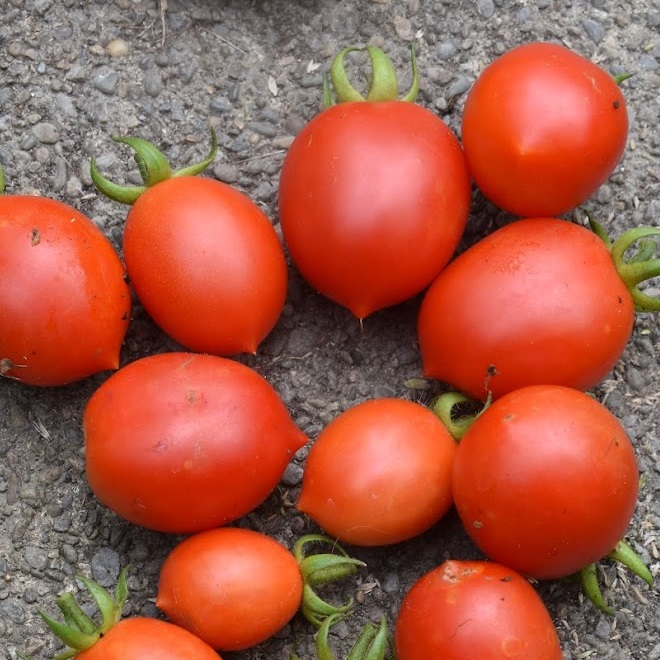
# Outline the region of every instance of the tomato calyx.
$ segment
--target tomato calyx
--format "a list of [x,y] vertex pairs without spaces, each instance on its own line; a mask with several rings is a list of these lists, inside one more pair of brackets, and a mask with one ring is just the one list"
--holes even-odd
[[[366,623],[345,660],[384,660],[391,647],[391,641],[384,615],[377,626],[372,623]],[[317,660],[336,660],[330,648],[328,636],[331,628],[346,616],[340,613],[335,613],[324,620],[316,635],[315,641]],[[301,660],[298,655],[292,654],[289,660]]]
[[[323,94],[323,101],[326,108],[338,103],[351,102],[371,102],[400,100],[407,102],[414,102],[419,92],[419,75],[413,46],[411,44],[411,59],[413,79],[410,87],[406,94],[399,99],[398,82],[395,70],[391,61],[381,49],[372,45],[362,47],[353,46],[342,49],[335,57],[331,65],[329,77],[324,77]],[[361,93],[349,82],[344,63],[346,55],[351,52],[366,52],[369,56],[371,64],[371,72],[368,89],[366,96]],[[334,90],[334,97],[330,85],[330,81]]]
[[[301,537],[294,546],[293,553],[299,566],[303,580],[303,597],[300,611],[307,620],[319,629],[328,617],[335,615],[346,615],[353,607],[353,599],[351,598],[341,606],[332,605],[317,594],[314,588],[354,575],[359,567],[365,567],[365,563],[348,555],[345,550],[332,539],[326,536],[318,534],[312,534]],[[323,553],[306,555],[306,550],[309,545],[316,543],[330,545],[339,554]]]
[[52,660],[66,660],[90,648],[120,620],[123,607],[127,597],[127,580],[128,566],[120,574],[113,597],[100,585],[96,582],[83,576],[78,577],[92,597],[101,615],[101,622],[97,623],[83,611],[71,592],[65,592],[55,601],[64,616],[64,623],[51,617],[42,610],[37,611],[46,624],[55,635],[71,649],[57,656]]
[[[657,241],[648,237],[660,236],[660,227],[637,227],[624,232],[616,240],[612,241],[603,227],[587,212],[587,217],[590,228],[605,244],[609,250],[616,270],[629,290],[637,311],[645,312],[660,311],[660,299],[646,294],[639,289],[639,285],[650,279],[660,276],[660,258],[653,258],[658,246]],[[636,245],[636,252],[626,259],[625,254]]]
[[492,394],[489,390],[485,403],[476,401],[459,392],[451,391],[439,395],[431,405],[431,409],[447,429],[454,440],[458,443],[472,424],[490,405],[492,401]]
[[[634,574],[646,582],[653,589],[654,581],[652,573],[632,547],[621,539],[615,547],[604,559],[619,563],[631,570]],[[578,577],[582,590],[591,602],[602,612],[608,615],[613,615],[614,611],[607,603],[604,598],[598,581],[597,564],[593,562],[578,573]]]
[[202,160],[189,166],[173,171],[167,158],[157,147],[147,140],[137,137],[126,137],[116,136],[111,139],[117,142],[126,144],[134,150],[134,157],[144,184],[140,186],[127,186],[114,183],[101,174],[94,158],[90,161],[90,175],[97,190],[107,197],[118,202],[131,205],[148,189],[167,179],[186,176],[196,176],[203,172],[214,160],[218,149],[217,139],[215,130],[211,126],[211,147],[206,157]]

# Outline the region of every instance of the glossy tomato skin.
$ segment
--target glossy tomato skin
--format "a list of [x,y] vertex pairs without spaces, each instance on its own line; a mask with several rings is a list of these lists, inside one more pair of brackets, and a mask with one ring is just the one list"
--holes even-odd
[[375,311],[410,298],[426,287],[450,259],[463,233],[470,204],[470,181],[461,147],[450,129],[430,111],[407,101],[341,103],[327,109],[312,119],[296,137],[285,158],[280,178],[279,211],[284,238],[294,263],[310,284],[324,295],[346,307],[357,317],[363,318]]
[[466,98],[462,122],[462,141],[471,174],[483,194],[500,208],[523,217],[560,215],[580,205],[590,197],[610,175],[623,155],[628,133],[628,120],[625,100],[615,79],[600,67],[567,48],[552,43],[532,43],[517,47],[501,56],[482,72]]
[[425,376],[445,381],[473,398],[485,400],[489,390],[495,398],[521,387],[533,384],[559,384],[586,391],[601,381],[618,361],[631,335],[634,321],[634,305],[631,295],[616,270],[608,250],[600,238],[588,229],[560,219],[539,218],[515,221],[497,230],[458,256],[437,278],[424,296],[418,319],[418,332]]
[[456,445],[444,426],[429,409],[415,402],[392,398],[370,400],[357,405],[338,416],[318,435],[306,459],[301,494],[296,507],[309,515],[327,532],[339,540],[357,545],[373,546],[397,543],[422,533],[442,518],[451,506],[451,472]]
[[511,569],[491,562],[450,560],[424,575],[416,582],[403,600],[395,625],[395,646],[397,660],[415,660],[436,658],[444,660],[561,660],[562,654],[558,637],[551,618],[540,597],[526,579]]
[[126,221],[123,242],[124,257],[131,282],[139,299],[153,320],[169,335],[185,347],[196,351],[226,356],[245,352],[254,353],[260,343],[276,324],[284,304],[287,286],[287,268],[282,246],[270,221],[254,202],[238,190],[218,181],[200,177],[174,177],[147,189],[132,206]]
[[92,648],[74,656],[79,660],[129,660],[134,658],[144,660],[221,660],[220,656],[206,643],[188,631],[171,623],[146,617],[136,617],[122,620],[116,624]]
[[134,523],[163,532],[188,533],[223,525],[244,515],[260,504],[275,488],[292,456],[307,440],[306,436],[296,427],[282,401],[267,381],[253,370],[227,358],[188,353],[164,353],[143,358],[123,367],[98,388],[86,405],[83,420],[88,484],[100,501],[121,516]]
[[296,613],[301,604],[303,584],[297,561],[287,549],[272,538],[252,530],[228,527],[205,531],[187,538],[173,549],[162,566],[156,604],[175,623],[184,627],[218,650],[236,651],[254,646],[271,637],[287,624]]
[[30,385],[55,386],[74,382],[98,372],[118,368],[119,353],[130,319],[131,301],[124,268],[114,248],[99,228],[87,217],[69,205],[47,198],[17,195],[0,197],[0,355],[2,374]]
[[496,401],[475,420],[461,440],[453,465],[452,486],[456,508],[466,530],[477,546],[492,559],[538,579],[564,578],[603,558],[625,534],[636,505],[639,475],[633,447],[623,428],[614,415],[589,395],[570,388],[540,385],[523,388]]

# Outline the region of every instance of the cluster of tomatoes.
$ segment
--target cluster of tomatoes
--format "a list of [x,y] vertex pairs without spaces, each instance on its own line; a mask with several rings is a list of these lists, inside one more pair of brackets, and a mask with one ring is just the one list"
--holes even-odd
[[[286,249],[296,267],[315,289],[362,318],[425,291],[417,323],[424,375],[453,387],[430,406],[395,398],[368,400],[342,413],[319,434],[308,453],[297,507],[336,540],[353,545],[384,546],[404,541],[428,530],[454,505],[471,539],[492,561],[449,561],[420,578],[403,600],[393,637],[397,659],[486,657],[490,659],[560,660],[562,651],[550,615],[527,578],[552,579],[579,574],[592,601],[607,611],[595,577],[595,562],[609,555],[652,583],[650,572],[622,539],[633,515],[640,482],[634,449],[619,421],[586,391],[598,384],[617,362],[632,332],[635,309],[660,309],[638,285],[659,273],[652,228],[632,229],[612,243],[595,221],[588,228],[558,217],[586,201],[614,170],[624,151],[628,129],[626,106],[616,78],[561,45],[534,43],[515,48],[489,65],[465,99],[461,143],[436,115],[414,103],[419,81],[413,53],[413,86],[401,100],[391,61],[376,47],[344,49],[332,63],[325,108],[296,137],[282,165],[278,210]],[[198,176],[213,160],[217,147],[213,133],[212,150],[202,162],[174,172],[160,150],[140,138],[117,138],[134,149],[144,186],[123,187],[106,180],[92,161],[92,179],[101,193],[130,206],[123,234],[124,266],[104,234],[73,208],[52,200],[10,195],[0,199],[0,374],[31,385],[62,385],[117,366],[131,311],[131,289],[158,326],[184,348],[149,356],[121,367],[101,385],[86,404],[83,418],[87,481],[99,500],[123,518],[153,530],[191,535],[175,548],[162,567],[157,604],[177,626],[149,619],[118,620],[126,594],[124,572],[114,598],[91,581],[85,581],[103,616],[98,626],[68,597],[59,600],[67,625],[43,615],[49,626],[87,660],[119,648],[124,655],[156,652],[159,658],[205,658],[255,645],[276,633],[300,610],[316,626],[319,657],[329,657],[328,629],[350,611],[351,603],[332,607],[313,588],[354,572],[361,563],[342,552],[305,556],[307,542],[324,543],[325,537],[306,538],[291,552],[262,533],[228,526],[260,505],[272,493],[295,452],[309,442],[266,379],[230,356],[255,351],[282,313],[287,289],[286,255],[269,218],[246,196],[229,185]],[[472,182],[494,203],[517,218],[453,259],[470,212]],[[383,622],[363,629],[351,658],[384,658],[389,648]],[[354,50],[366,50],[373,67],[365,97],[348,82],[344,58]],[[477,414],[456,420],[456,410],[467,401],[480,403]]]

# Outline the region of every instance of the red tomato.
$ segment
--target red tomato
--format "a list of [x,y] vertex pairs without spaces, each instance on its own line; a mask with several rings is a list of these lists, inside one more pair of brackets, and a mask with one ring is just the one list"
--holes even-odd
[[562,652],[553,622],[543,602],[531,585],[515,571],[495,563],[472,561],[448,561],[418,579],[405,597],[399,612],[395,629],[396,660],[440,659],[449,660],[561,660]]
[[221,355],[255,352],[259,344],[273,328],[281,313],[285,301],[287,284],[287,268],[283,250],[270,220],[246,195],[221,182],[200,177],[181,177],[168,179],[147,189],[133,204],[126,221],[123,242],[124,257],[131,282],[141,303],[159,327],[183,346],[196,351]]
[[519,216],[556,216],[577,207],[590,197],[610,175],[623,155],[628,134],[628,121],[625,101],[616,80],[600,67],[565,47],[549,43],[532,43],[515,48],[501,56],[483,71],[467,96],[462,119],[462,141],[471,174],[484,195],[501,208]]
[[220,656],[206,643],[183,628],[160,620],[143,617],[134,617],[117,622],[92,648],[75,655],[76,660],[128,660],[133,658],[143,660],[205,660],[221,660]]
[[484,399],[489,390],[494,398],[529,384],[560,384],[583,390],[591,389],[606,376],[618,360],[631,334],[634,321],[634,305],[630,292],[618,274],[604,242],[588,229],[559,219],[526,219],[514,222],[494,232],[457,257],[431,285],[421,305],[418,322],[418,331],[425,375],[445,381],[473,398]]
[[308,440],[292,421],[284,404],[269,383],[252,369],[226,358],[186,353],[166,353],[143,358],[125,366],[108,379],[93,395],[85,408],[83,420],[88,483],[98,499],[121,516],[144,527],[166,532],[194,532],[225,524],[242,516],[257,507],[275,488],[294,452]]
[[452,486],[455,505],[466,531],[481,550],[492,559],[538,579],[553,579],[568,576],[601,559],[612,550],[625,533],[636,506],[639,478],[634,449],[622,426],[608,410],[589,395],[570,388],[540,385],[523,388],[501,398],[484,411],[468,429],[460,442],[453,466]]
[[401,399],[385,398],[364,402],[348,410],[336,418],[319,434],[306,459],[301,493],[297,506],[335,538],[352,544],[371,546],[397,543],[422,533],[438,521],[451,507],[451,471],[456,445],[444,426],[430,410],[419,404]]
[[11,196],[0,196],[0,374],[27,384],[47,386],[67,384],[104,370],[117,369],[119,362],[119,353],[130,319],[131,301],[123,266],[111,243],[91,220],[70,206],[55,200],[33,196]]
[[214,648],[221,650],[241,650],[258,644],[272,636],[288,623],[298,610],[302,601],[303,581],[296,559],[286,548],[268,536],[251,530],[236,528],[221,528],[200,533],[188,538],[175,547],[162,566],[156,604],[175,623],[189,630]]
[[405,101],[341,103],[322,112],[308,123],[291,145],[282,167],[279,195],[279,212],[284,238],[294,263],[312,286],[326,296],[346,307],[357,317],[364,318],[376,310],[401,302],[415,295],[430,283],[450,259],[464,231],[471,199],[470,181],[461,147],[450,129],[428,110]]

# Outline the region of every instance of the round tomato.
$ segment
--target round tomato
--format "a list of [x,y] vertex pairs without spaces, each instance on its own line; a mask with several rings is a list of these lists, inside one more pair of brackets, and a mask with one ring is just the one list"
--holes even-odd
[[167,353],[146,357],[129,364],[111,376],[93,395],[86,406],[83,419],[88,484],[100,501],[129,521],[157,531],[181,533],[199,531],[228,523],[246,514],[264,501],[278,483],[294,452],[306,443],[307,438],[293,423],[284,404],[269,383],[252,369],[226,358],[188,353]]
[[555,216],[573,209],[589,198],[610,175],[622,157],[627,140],[628,120],[625,101],[616,80],[600,67],[565,47],[550,43],[532,43],[517,47],[501,56],[482,72],[466,98],[462,122],[462,140],[470,173],[483,194],[500,208],[520,216]]
[[298,610],[302,601],[303,581],[296,559],[286,548],[268,536],[251,530],[236,528],[222,528],[202,532],[186,539],[174,548],[162,566],[156,604],[175,623],[187,629],[216,649],[232,651],[244,649],[258,644],[272,636],[288,623]]
[[70,206],[55,200],[33,196],[9,196],[0,196],[0,375],[32,385],[50,386],[67,384],[98,372],[118,368],[120,349],[130,320],[131,300],[123,266],[111,243],[91,220]]
[[603,379],[616,363],[628,342],[634,323],[634,305],[631,293],[619,275],[606,244],[588,229],[560,219],[526,219],[513,222],[494,232],[458,256],[436,279],[426,294],[419,311],[418,332],[425,375],[445,381],[471,397],[484,400],[489,391],[494,398],[524,386],[534,384],[560,384],[583,390],[590,389]]
[[254,353],[260,343],[273,328],[283,309],[287,286],[287,266],[282,246],[268,217],[246,195],[219,181],[193,176],[182,176],[165,180],[145,190],[133,204],[126,221],[123,240],[124,257],[131,282],[142,305],[160,328],[182,345],[192,350],[219,355],[230,355],[246,352]]
[[297,507],[311,517],[327,532],[337,539],[353,544],[370,546],[396,543],[420,534],[438,521],[451,507],[451,471],[456,445],[444,426],[429,409],[417,403],[400,399],[386,398],[364,402],[342,413],[321,432],[312,447],[306,460],[301,493]]
[[557,633],[550,616],[540,597],[527,580],[509,568],[489,562],[450,560],[424,575],[416,582],[403,600],[395,625],[395,644],[397,660],[413,660],[437,658],[444,660],[561,660],[562,653]]
[[566,387],[537,385],[520,389],[497,400],[472,423],[460,442],[453,466],[452,487],[455,506],[467,532],[479,548],[492,559],[538,579],[553,579],[568,576],[599,560],[609,553],[623,536],[631,520],[637,500],[639,475],[633,446],[620,423],[604,406],[587,394]]
[[90,648],[75,655],[76,660],[128,660],[134,658],[142,660],[212,660],[222,660],[216,651],[206,643],[185,629],[174,624],[155,619],[143,617],[135,617],[119,621]]
[[344,102],[327,109],[312,119],[296,137],[285,158],[280,178],[279,213],[284,239],[293,261],[306,280],[318,291],[362,318],[379,309],[404,301],[424,289],[442,269],[452,256],[464,231],[471,199],[470,181],[461,147],[450,129],[429,110],[405,101]]

